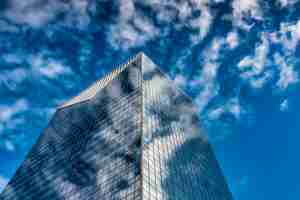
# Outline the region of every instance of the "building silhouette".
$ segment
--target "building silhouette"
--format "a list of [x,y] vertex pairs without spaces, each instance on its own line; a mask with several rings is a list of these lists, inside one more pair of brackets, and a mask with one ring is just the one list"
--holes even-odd
[[140,53],[125,64],[118,67],[109,74],[57,109],[47,128],[43,132],[14,176],[0,195],[0,200],[128,200],[232,200],[231,196],[217,161],[205,135],[201,129],[199,120],[197,116],[197,109],[192,100],[173,84],[145,54]]

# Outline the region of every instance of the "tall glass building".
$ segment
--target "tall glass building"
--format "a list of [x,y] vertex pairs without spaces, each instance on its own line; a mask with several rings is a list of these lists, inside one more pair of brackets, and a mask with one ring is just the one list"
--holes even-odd
[[175,86],[148,57],[140,53],[85,90],[80,94],[58,108],[49,124],[0,196],[0,200],[129,200],[231,200],[232,198],[223,175],[212,150],[205,135],[201,130],[196,108],[191,99]]

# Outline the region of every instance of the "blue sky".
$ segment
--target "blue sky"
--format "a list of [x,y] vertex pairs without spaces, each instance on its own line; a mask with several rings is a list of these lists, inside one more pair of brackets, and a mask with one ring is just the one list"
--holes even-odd
[[116,66],[140,51],[144,51],[157,64],[174,79],[175,83],[187,91],[194,99],[198,106],[199,113],[234,197],[239,200],[296,199],[300,196],[299,150],[300,126],[296,121],[300,118],[299,91],[299,82],[300,2],[296,0],[274,0],[270,1],[250,0],[188,0],[184,1],[142,0],[71,0],[67,1],[57,0],[48,1],[36,0],[1,0],[0,5],[0,167],[0,188],[3,188],[9,179],[14,173],[48,122],[58,105],[73,96]]

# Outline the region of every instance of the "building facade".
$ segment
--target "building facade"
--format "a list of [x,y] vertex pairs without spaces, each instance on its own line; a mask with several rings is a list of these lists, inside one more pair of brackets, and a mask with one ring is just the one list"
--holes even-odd
[[58,108],[52,119],[14,176],[0,195],[0,200],[44,200],[48,199],[61,200],[141,200],[232,200],[231,195],[216,159],[205,135],[201,130],[196,108],[191,99],[173,84],[148,57],[141,52],[125,64],[120,66],[77,96]]

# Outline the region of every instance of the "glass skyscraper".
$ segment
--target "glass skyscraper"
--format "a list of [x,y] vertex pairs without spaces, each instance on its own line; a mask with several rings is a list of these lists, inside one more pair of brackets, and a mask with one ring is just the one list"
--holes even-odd
[[125,64],[120,66],[77,96],[58,108],[51,121],[0,196],[0,200],[124,200],[232,200],[231,195],[216,159],[205,135],[201,130],[196,108],[191,99],[173,84],[148,57],[141,52]]

